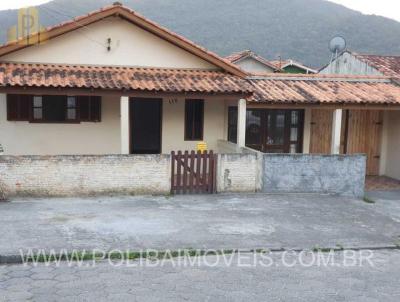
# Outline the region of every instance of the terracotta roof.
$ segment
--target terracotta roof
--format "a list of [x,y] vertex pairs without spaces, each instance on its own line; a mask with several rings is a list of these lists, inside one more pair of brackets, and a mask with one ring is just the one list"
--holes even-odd
[[[134,11],[118,3],[104,7],[98,10],[82,16],[77,17],[72,20],[50,27],[40,34],[34,33],[29,36],[30,40],[34,41],[44,36],[51,39],[72,31],[86,26],[111,16],[117,16],[137,25],[154,34],[217,66],[226,71],[239,76],[244,76],[247,74],[235,65],[214,53],[175,33],[148,19]],[[27,36],[18,40],[0,46],[0,57],[13,52],[30,46],[20,42],[27,39]]]
[[264,58],[258,55],[250,50],[245,50],[240,52],[234,53],[226,57],[225,58],[225,59],[234,64],[243,59],[250,57],[254,59],[267,66],[276,71],[280,71],[280,68],[273,64],[271,62]]
[[248,93],[252,91],[251,85],[243,78],[220,71],[191,70],[183,69],[165,69],[143,68],[114,67],[40,64],[0,63],[0,87],[41,87],[64,88],[83,88],[142,91],[173,92],[227,93]]
[[371,55],[361,54],[351,53],[360,60],[377,69],[378,71],[387,76],[398,77],[400,77],[400,56],[391,56]]
[[387,77],[367,77],[341,76],[301,75],[275,75],[268,77],[256,77],[249,79],[255,88],[255,91],[248,101],[276,104],[358,104],[383,105],[400,105],[400,86],[394,83]]

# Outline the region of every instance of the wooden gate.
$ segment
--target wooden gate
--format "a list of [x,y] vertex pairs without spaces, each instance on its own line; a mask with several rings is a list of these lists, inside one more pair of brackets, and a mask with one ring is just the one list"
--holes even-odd
[[216,178],[217,156],[212,151],[208,152],[206,151],[202,153],[198,150],[197,154],[195,151],[184,151],[186,152],[179,151],[175,154],[174,150],[171,154],[171,161],[172,165],[171,170],[171,194],[212,194],[216,192]]

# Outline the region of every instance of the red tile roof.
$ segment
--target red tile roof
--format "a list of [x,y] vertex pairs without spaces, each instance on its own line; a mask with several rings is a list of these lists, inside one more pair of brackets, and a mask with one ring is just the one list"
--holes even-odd
[[122,90],[164,92],[173,93],[191,92],[208,93],[248,93],[252,91],[252,87],[245,79],[225,72],[215,71],[176,69],[139,68],[119,67],[87,66],[70,65],[40,64],[0,63],[0,87],[40,87],[63,88],[76,88]]
[[[180,35],[171,31],[160,25],[148,19],[127,7],[124,6],[119,3],[112,4],[114,5],[104,7],[98,10],[51,27],[46,28],[44,32],[40,33],[31,33],[29,40],[33,41],[40,40],[39,37],[45,37],[51,39],[72,31],[86,26],[111,16],[117,16],[137,25],[154,34],[164,39],[217,66],[226,71],[239,76],[246,76],[245,72],[227,60],[187,39]],[[19,43],[26,41],[28,37],[24,37],[0,46],[0,57],[18,50],[31,46],[24,43]]]
[[282,75],[274,74],[274,75],[262,77],[255,77],[250,80],[255,89],[254,95],[249,98],[249,101],[262,103],[279,104],[360,104],[383,105],[400,105],[400,86],[394,83],[388,77],[365,77],[343,76],[303,75]]
[[366,63],[370,66],[376,68],[378,71],[387,76],[396,77],[400,77],[400,56],[389,56],[373,55],[369,55],[352,53],[355,57],[362,61]]

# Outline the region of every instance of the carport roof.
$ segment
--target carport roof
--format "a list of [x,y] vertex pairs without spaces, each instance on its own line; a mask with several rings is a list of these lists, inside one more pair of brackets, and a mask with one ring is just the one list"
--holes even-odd
[[330,104],[334,105],[338,104],[383,105],[400,105],[400,87],[395,81],[388,77],[346,76],[302,75],[274,74],[260,77],[250,77],[249,80],[255,88],[255,92],[249,99],[250,102],[274,104]]

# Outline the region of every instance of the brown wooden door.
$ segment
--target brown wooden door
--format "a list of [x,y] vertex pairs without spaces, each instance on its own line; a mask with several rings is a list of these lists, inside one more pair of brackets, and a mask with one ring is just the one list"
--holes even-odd
[[311,131],[310,154],[330,154],[331,150],[332,130],[333,114],[333,110],[317,109],[313,109],[311,115],[312,115],[311,120]]
[[380,153],[382,130],[383,112],[376,110],[349,110],[346,115],[348,118],[348,129],[346,137],[347,144],[345,148],[345,153],[350,154],[363,153],[367,155],[367,175],[379,175]]

